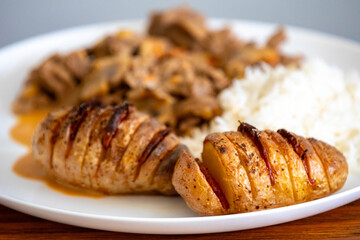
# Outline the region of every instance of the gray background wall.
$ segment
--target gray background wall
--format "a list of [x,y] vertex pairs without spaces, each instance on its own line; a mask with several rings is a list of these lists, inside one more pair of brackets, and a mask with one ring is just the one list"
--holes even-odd
[[355,40],[360,42],[360,0],[305,0],[301,1],[279,0],[246,0],[195,0],[191,1],[165,0],[53,0],[0,0],[0,47],[33,36],[55,30],[92,23],[124,19],[145,18],[152,9],[161,9],[182,4],[190,5],[211,17],[232,18],[273,22],[287,24],[309,28],[338,35]]

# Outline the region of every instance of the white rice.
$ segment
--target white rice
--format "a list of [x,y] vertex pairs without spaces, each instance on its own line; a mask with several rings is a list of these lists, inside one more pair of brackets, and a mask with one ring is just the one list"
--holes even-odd
[[343,152],[348,161],[350,172],[360,172],[360,78],[357,72],[345,73],[336,67],[330,65],[319,59],[306,60],[299,69],[289,68],[281,66],[274,68],[264,65],[260,68],[249,68],[246,72],[246,78],[241,80],[235,80],[231,86],[220,94],[219,98],[223,111],[223,116],[214,118],[209,127],[195,130],[192,137],[182,138],[182,142],[187,145],[195,156],[199,157],[202,151],[202,143],[206,135],[213,132],[236,130],[238,125],[238,120],[248,122],[261,130],[266,129],[276,130],[280,128],[284,128],[297,134],[307,137],[314,137],[333,145]]

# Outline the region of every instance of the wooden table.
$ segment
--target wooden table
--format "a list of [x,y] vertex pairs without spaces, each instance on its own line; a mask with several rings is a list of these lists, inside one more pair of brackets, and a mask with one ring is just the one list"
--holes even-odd
[[34,239],[38,240],[47,239],[98,239],[103,238],[116,239],[256,239],[319,239],[330,238],[353,239],[360,239],[360,199],[347,205],[319,215],[296,221],[279,225],[251,230],[225,233],[194,235],[148,235],[108,232],[71,226],[53,222],[30,216],[13,210],[0,205],[0,239]]

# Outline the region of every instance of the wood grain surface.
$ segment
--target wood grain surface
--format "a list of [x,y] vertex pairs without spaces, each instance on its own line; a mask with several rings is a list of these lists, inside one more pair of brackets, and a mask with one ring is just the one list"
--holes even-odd
[[341,239],[360,239],[360,199],[345,206],[311,217],[279,225],[268,227],[242,231],[223,233],[195,235],[149,235],[109,232],[77,227],[53,222],[30,216],[16,211],[0,205],[0,239],[4,239],[8,240],[15,239],[35,239],[39,240],[48,239],[142,239],[238,239],[332,239],[336,238]]

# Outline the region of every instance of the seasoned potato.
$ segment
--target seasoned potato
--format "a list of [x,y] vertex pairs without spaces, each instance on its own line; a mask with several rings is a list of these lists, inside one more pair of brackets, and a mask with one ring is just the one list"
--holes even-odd
[[147,115],[137,111],[133,106],[126,104],[119,106],[102,106],[98,101],[88,101],[79,106],[51,113],[38,126],[34,135],[32,148],[34,157],[56,180],[89,189],[111,194],[136,193],[160,193],[168,195],[176,194],[171,179],[175,164],[179,156],[180,142],[174,133],[163,124]]
[[[206,171],[204,167],[203,167],[201,172],[201,163],[197,162],[191,155],[185,146],[181,151],[178,162],[176,164],[174,173],[172,179],[174,185],[177,190],[187,202],[190,208],[201,215],[209,215],[224,214],[228,211],[226,210],[227,206],[226,203],[220,202],[226,198],[219,197],[219,195],[223,195],[220,188],[216,188],[215,184],[208,178],[206,177],[211,177]],[[213,183],[213,187],[209,184]],[[221,192],[215,190],[217,189]]]
[[196,160],[186,151],[180,155],[179,161],[176,165],[172,181],[176,190],[193,210],[202,215],[214,215],[256,211],[258,210],[285,206],[321,198],[339,189],[344,185],[348,172],[348,167],[345,157],[334,147],[313,138],[307,139],[282,129],[276,132],[268,130],[261,131],[246,123],[241,123],[237,132],[212,133],[205,138],[202,156],[202,162]]

